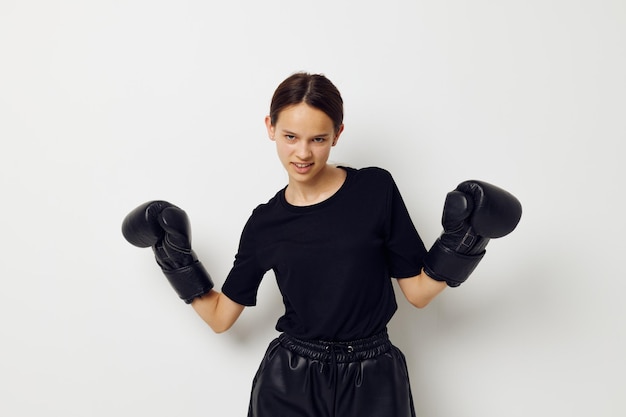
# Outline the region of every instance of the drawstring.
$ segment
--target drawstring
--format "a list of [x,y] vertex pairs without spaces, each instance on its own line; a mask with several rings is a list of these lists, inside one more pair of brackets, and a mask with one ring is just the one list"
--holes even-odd
[[351,356],[354,351],[353,345],[348,345],[341,343],[330,343],[325,346],[326,353],[327,352],[331,359],[331,364],[329,384],[329,388],[332,388],[336,382],[338,365],[337,357],[339,354]]
[[348,381],[338,381],[340,364],[347,364],[365,361],[387,353],[392,347],[386,329],[371,336],[351,341],[340,341],[303,340],[284,333],[280,334],[278,339],[282,346],[296,355],[318,363],[320,373],[325,373],[324,368],[329,367],[327,382],[328,388],[334,395],[334,408],[338,400],[337,396],[343,393],[337,387],[346,383]]
[[279,337],[280,343],[285,347],[299,355],[316,360],[321,361],[331,367],[329,386],[331,387],[336,382],[338,365],[340,363],[360,361],[375,357],[388,351],[391,346],[386,329],[367,338],[346,342],[306,340],[298,339],[283,332]]
[[333,363],[351,362],[355,360],[362,360],[375,357],[389,350],[391,346],[386,330],[367,338],[342,342],[333,341],[305,340],[299,339],[285,333],[282,333],[279,337],[279,341],[283,346],[299,355],[309,358]]

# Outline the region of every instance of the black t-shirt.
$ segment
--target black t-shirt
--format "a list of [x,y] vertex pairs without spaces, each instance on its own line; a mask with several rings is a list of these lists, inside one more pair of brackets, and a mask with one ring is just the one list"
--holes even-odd
[[302,339],[344,341],[365,338],[383,330],[397,309],[391,278],[406,278],[420,273],[426,249],[412,222],[392,176],[385,170],[378,168],[357,169],[342,167],[348,173],[345,182],[333,196],[317,204],[302,207],[289,204],[285,199],[284,188],[265,204],[259,206],[254,210],[243,231],[234,264],[221,290],[232,300],[246,306],[255,305],[260,282],[267,271],[273,270],[285,305],[285,313],[278,321],[276,329]]

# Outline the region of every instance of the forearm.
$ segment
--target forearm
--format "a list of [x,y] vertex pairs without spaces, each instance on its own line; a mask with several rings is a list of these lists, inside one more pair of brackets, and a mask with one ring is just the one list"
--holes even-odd
[[438,295],[447,287],[446,283],[432,279],[423,270],[420,274],[414,277],[398,279],[398,283],[404,295],[411,304],[418,308],[424,308]]
[[206,294],[193,300],[191,304],[196,312],[211,328],[214,332],[219,333],[225,332],[233,325],[240,315],[244,308],[244,306],[234,302],[221,292],[212,290]]

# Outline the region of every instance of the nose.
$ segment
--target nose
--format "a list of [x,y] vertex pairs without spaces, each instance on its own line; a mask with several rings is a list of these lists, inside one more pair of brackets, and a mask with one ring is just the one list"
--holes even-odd
[[301,140],[297,142],[295,153],[296,157],[297,157],[302,160],[306,160],[310,158],[312,156],[311,145],[310,141],[305,140]]

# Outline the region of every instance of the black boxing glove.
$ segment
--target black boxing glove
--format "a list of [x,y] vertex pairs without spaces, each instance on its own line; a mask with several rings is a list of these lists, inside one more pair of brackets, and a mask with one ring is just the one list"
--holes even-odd
[[138,247],[152,247],[157,262],[168,280],[181,299],[189,304],[196,298],[209,292],[214,286],[211,278],[191,248],[191,229],[187,214],[181,209],[165,201],[150,201],[137,207],[126,216],[122,224],[122,233],[128,242]]
[[457,287],[465,281],[483,258],[486,252],[485,248],[490,239],[502,237],[513,231],[521,218],[522,209],[519,200],[507,191],[488,183],[480,181],[466,181],[458,185],[455,190],[447,194],[442,217],[443,232],[426,255],[424,261],[424,270],[428,276],[439,281],[444,281],[451,287]]

